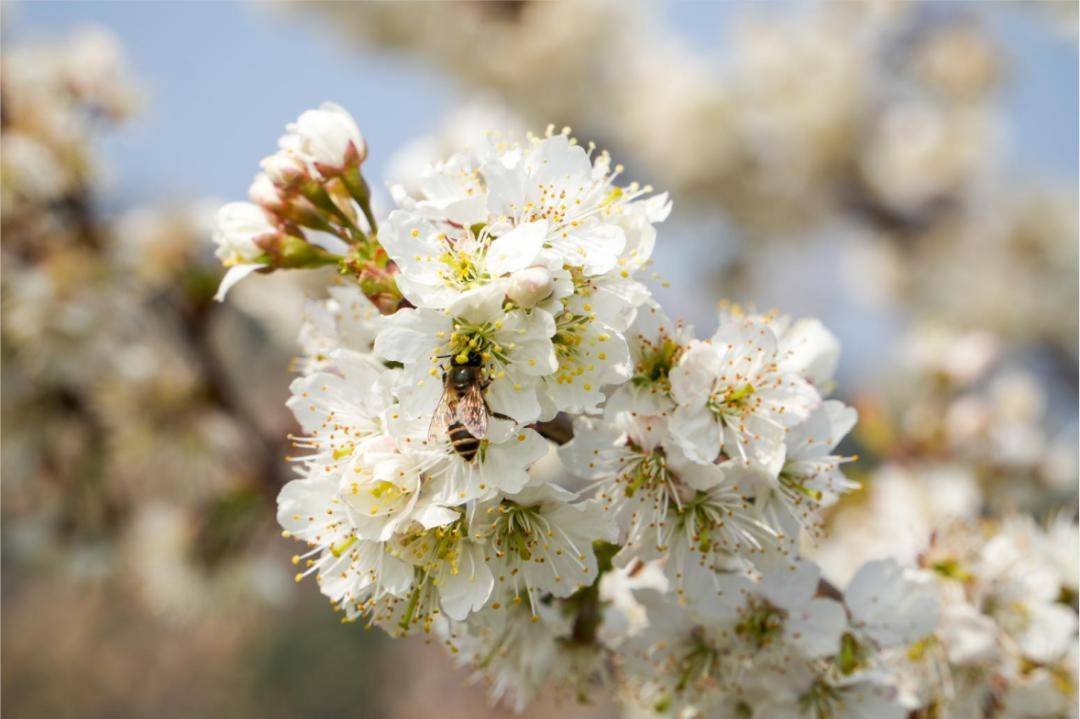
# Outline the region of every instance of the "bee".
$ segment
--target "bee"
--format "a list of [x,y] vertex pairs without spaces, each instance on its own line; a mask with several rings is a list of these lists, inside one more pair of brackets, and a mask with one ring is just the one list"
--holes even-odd
[[464,364],[451,363],[450,368],[443,373],[444,392],[431,423],[428,434],[429,438],[441,435],[445,430],[455,452],[467,462],[472,462],[478,453],[482,439],[486,436],[490,411],[483,396],[483,390],[486,386],[480,359],[477,355]]

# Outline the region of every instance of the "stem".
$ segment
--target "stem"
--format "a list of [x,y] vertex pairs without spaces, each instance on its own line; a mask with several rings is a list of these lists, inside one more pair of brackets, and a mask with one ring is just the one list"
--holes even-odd
[[339,220],[350,232],[350,236],[355,243],[362,243],[367,241],[367,236],[333,200],[324,186],[312,180],[301,184],[300,193],[316,207],[330,214]]
[[342,179],[352,196],[360,206],[369,226],[370,234],[377,235],[378,226],[370,204],[371,194],[370,189],[360,172],[359,167],[355,167],[342,174]]
[[368,223],[371,235],[376,235],[378,231],[378,227],[369,201],[361,203],[361,209]]

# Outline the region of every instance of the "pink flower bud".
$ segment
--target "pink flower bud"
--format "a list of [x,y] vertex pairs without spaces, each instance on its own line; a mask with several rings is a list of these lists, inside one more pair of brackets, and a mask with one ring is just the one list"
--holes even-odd
[[286,189],[294,187],[309,176],[308,169],[303,160],[288,151],[282,151],[263,159],[260,165],[272,183],[278,187]]
[[249,199],[256,204],[271,212],[280,213],[286,206],[285,200],[281,197],[280,192],[268,175],[260,172],[255,178],[248,191]]
[[233,202],[222,207],[218,212],[215,219],[214,241],[218,245],[216,255],[226,264],[234,264],[258,262],[264,251],[261,245],[266,239],[279,235],[279,230],[273,223],[271,218],[264,209],[254,204],[242,202]]
[[542,300],[551,295],[553,288],[553,280],[550,271],[543,267],[535,266],[519,270],[510,276],[510,284],[506,295],[519,306],[526,308],[532,307]]

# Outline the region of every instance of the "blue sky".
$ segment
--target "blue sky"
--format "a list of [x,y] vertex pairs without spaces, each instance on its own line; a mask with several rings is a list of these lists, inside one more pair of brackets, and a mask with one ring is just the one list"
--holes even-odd
[[[455,99],[438,77],[398,57],[362,52],[341,41],[316,20],[278,7],[237,2],[181,3],[58,1],[7,5],[5,40],[55,37],[80,24],[95,22],[113,30],[126,46],[134,69],[149,92],[147,111],[129,128],[106,141],[105,153],[118,178],[113,195],[129,202],[172,196],[179,200],[203,196],[236,197],[244,193],[259,159],[270,151],[283,126],[303,109],[332,98],[360,117],[373,152],[372,169],[378,174],[392,149],[429,129]],[[1015,64],[1005,96],[1015,137],[1010,164],[1023,172],[1075,179],[1078,148],[1077,58],[1075,42],[1056,34],[1030,10],[998,5],[989,8],[993,26]],[[741,9],[737,3],[675,2],[663,5],[666,18],[693,43],[703,49],[721,48],[725,28]]]

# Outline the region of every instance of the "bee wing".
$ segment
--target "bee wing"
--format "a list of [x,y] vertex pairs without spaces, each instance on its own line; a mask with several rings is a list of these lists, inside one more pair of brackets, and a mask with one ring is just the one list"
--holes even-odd
[[487,408],[479,385],[474,384],[465,391],[456,405],[454,414],[471,435],[478,439],[484,438],[487,432],[488,418]]
[[429,440],[440,439],[444,436],[450,424],[453,424],[455,412],[449,395],[449,391],[444,391],[430,423],[427,436]]

